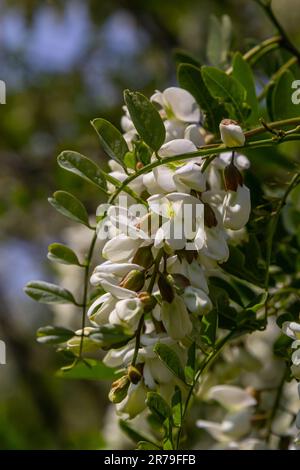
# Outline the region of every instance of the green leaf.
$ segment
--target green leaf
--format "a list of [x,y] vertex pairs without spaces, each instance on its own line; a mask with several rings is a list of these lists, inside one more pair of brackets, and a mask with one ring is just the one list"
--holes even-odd
[[250,310],[256,313],[262,308],[263,308],[268,297],[268,294],[265,292],[262,293],[254,297],[254,299],[246,306],[246,310]]
[[70,219],[87,226],[90,227],[89,222],[88,214],[85,208],[81,202],[73,195],[65,191],[56,191],[52,198],[48,198],[49,203],[59,212]]
[[115,380],[120,377],[121,374],[116,374],[116,369],[106,366],[103,362],[92,359],[84,359],[84,361],[80,361],[75,364],[72,368],[58,370],[55,375],[60,378],[66,379],[89,380]]
[[210,346],[214,346],[216,338],[216,334],[218,325],[218,317],[216,309],[214,309],[206,315],[203,316],[201,321],[200,334],[201,338],[204,343]]
[[134,335],[131,331],[129,331],[120,325],[112,325],[106,324],[108,325],[103,325],[95,329],[93,329],[92,333],[88,337],[89,339],[99,344],[99,348],[100,347],[104,349],[109,349],[113,347],[120,347],[127,343]]
[[198,59],[188,52],[182,49],[178,48],[174,49],[173,54],[176,65],[185,64],[189,64],[193,65],[197,67],[200,67],[201,65],[200,61]]
[[156,445],[151,442],[147,441],[140,441],[139,443],[138,441],[137,449],[140,450],[161,450],[161,448],[160,447]]
[[196,365],[196,344],[194,341],[189,348],[188,351],[188,356],[187,363],[185,369],[185,374],[187,378],[190,382],[192,382],[194,378]]
[[174,426],[179,427],[181,426],[182,422],[182,408],[183,410],[182,403],[182,396],[180,388],[177,386],[175,386],[175,390],[174,394],[172,398],[172,414]]
[[73,151],[63,151],[58,157],[57,159],[59,166],[70,172],[75,174],[88,181],[94,184],[106,193],[106,174],[100,169],[96,163],[84,156],[77,152]]
[[221,21],[215,16],[211,15],[209,23],[209,33],[207,41],[207,57],[210,63],[215,66],[221,66],[226,64],[231,43],[232,37],[232,26],[231,21],[229,16],[225,15],[222,16]]
[[128,90],[125,90],[124,97],[130,116],[138,133],[147,145],[155,151],[159,150],[165,140],[165,127],[159,113],[150,101],[145,96],[138,92],[132,92]]
[[243,112],[244,104],[246,100],[246,90],[235,78],[214,67],[208,66],[203,66],[201,69],[203,79],[213,97],[217,98],[223,103],[227,105],[226,107],[230,118],[235,118],[242,123],[244,119]]
[[293,341],[292,339],[287,336],[283,334],[280,334],[280,335],[275,342],[273,346],[273,351],[275,355],[281,358],[288,360],[290,359],[290,348]]
[[[238,247],[232,246],[229,247],[230,253],[229,260],[222,264],[222,268],[231,274],[235,276],[240,279],[241,278],[254,284],[260,287],[263,287],[264,281],[265,270],[261,264],[261,259],[254,252],[251,246],[251,242],[243,245],[243,253]],[[249,238],[251,239],[251,235]]]
[[212,96],[203,80],[202,74],[200,69],[192,65],[186,64],[181,64],[178,69],[177,75],[180,86],[188,91],[192,94],[199,105],[205,116],[205,126],[208,130],[216,135],[219,135],[219,123],[227,116],[227,112],[224,106]]
[[241,83],[246,90],[247,94],[246,102],[251,110],[249,117],[247,118],[247,122],[254,124],[258,122],[259,116],[259,111],[258,100],[256,94],[254,77],[250,66],[246,60],[243,57],[239,51],[234,55],[233,64],[233,71],[232,75],[235,79]]
[[80,266],[80,263],[77,257],[77,256],[72,249],[67,246],[64,245],[59,243],[54,243],[48,246],[48,254],[47,256],[49,260],[63,264],[74,265]]
[[173,374],[179,378],[185,383],[185,376],[184,371],[179,358],[173,349],[163,343],[159,342],[154,346],[154,351],[158,356],[159,358]]
[[209,278],[209,284],[212,286],[218,287],[225,291],[233,301],[241,306],[244,306],[240,294],[236,288],[236,286],[231,283],[228,279],[226,280],[222,278],[218,277],[213,277],[213,276]]
[[122,165],[124,165],[124,158],[126,154],[129,150],[126,142],[123,136],[119,130],[108,121],[99,117],[98,119],[94,119],[91,123],[98,135],[103,149],[107,154],[110,158],[115,160]]
[[26,294],[35,300],[44,303],[70,303],[77,304],[71,292],[57,285],[42,281],[31,281],[25,286],[24,290]]
[[288,118],[299,117],[299,106],[293,104],[292,99],[292,83],[295,79],[293,73],[288,70],[283,73],[275,83],[272,93],[271,103],[272,109],[272,115],[275,120],[288,119]]
[[170,419],[172,415],[171,410],[168,404],[167,403],[158,393],[154,392],[150,392],[147,394],[147,398],[146,402],[148,407],[153,414],[158,418],[161,423],[165,423],[165,420]]
[[50,326],[44,326],[46,327],[42,327],[37,330],[37,340],[39,343],[46,344],[58,344],[67,342],[70,339],[74,336],[74,332],[71,330],[62,327]]

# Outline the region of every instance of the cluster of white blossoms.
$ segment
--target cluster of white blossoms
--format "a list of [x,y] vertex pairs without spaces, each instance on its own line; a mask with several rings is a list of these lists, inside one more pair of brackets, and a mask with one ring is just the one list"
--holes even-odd
[[293,339],[291,347],[294,351],[291,358],[292,362],[291,371],[293,375],[296,379],[300,380],[300,323],[287,321],[283,323],[282,328],[283,332],[289,337]]
[[[293,322],[287,321],[282,324],[282,329],[285,334],[293,340],[291,347],[293,351],[291,358],[292,363],[291,368],[291,373],[299,382],[300,378],[300,322]],[[295,449],[300,449],[300,409],[297,414],[295,424],[298,430],[297,434],[295,438],[294,443]],[[300,399],[300,384],[298,384],[298,393]]]
[[[182,89],[173,87],[153,94],[151,101],[158,108],[166,129],[166,139],[159,151],[151,156],[151,161],[160,160],[160,164],[147,173],[141,174],[129,183],[129,187],[146,202],[145,206],[138,206],[134,200],[122,191],[111,207],[99,209],[102,214],[101,227],[105,224],[109,237],[101,252],[105,261],[96,267],[91,277],[91,284],[102,288],[105,293],[94,300],[87,313],[94,328],[105,325],[123,327],[132,336],[129,341],[109,350],[104,359],[104,364],[124,370],[124,375],[113,384],[109,398],[117,405],[117,411],[132,419],[146,407],[146,392],[156,390],[168,401],[172,395],[176,384],[186,393],[181,383],[160,360],[152,348],[158,343],[165,344],[174,351],[185,368],[188,351],[202,316],[207,314],[214,308],[209,293],[208,278],[222,273],[219,266],[229,258],[228,242],[245,237],[245,228],[251,209],[249,189],[245,186],[241,172],[250,166],[248,159],[233,152],[227,152],[214,157],[209,165],[205,165],[206,159],[201,157],[185,158],[175,162],[163,164],[163,158],[194,152],[211,139],[202,126],[203,120],[202,113],[192,95]],[[224,120],[220,125],[221,137],[226,146],[233,147],[243,145],[245,138],[241,129],[234,121]],[[131,152],[135,151],[139,137],[126,108],[122,123],[125,139]],[[129,176],[116,161],[110,161],[111,176],[122,182]],[[249,398],[246,408],[241,411],[248,416],[253,400]],[[230,415],[226,422],[216,432],[225,432]],[[139,162],[137,168],[141,168],[143,163]],[[112,192],[116,189],[109,185]],[[128,169],[129,174],[135,171]]]

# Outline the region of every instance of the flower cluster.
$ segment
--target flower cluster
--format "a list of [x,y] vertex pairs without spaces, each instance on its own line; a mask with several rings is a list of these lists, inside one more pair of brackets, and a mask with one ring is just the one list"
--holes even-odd
[[[243,181],[242,170],[248,168],[249,162],[245,156],[229,152],[214,156],[208,166],[203,157],[184,158],[164,164],[165,157],[185,155],[195,151],[211,138],[202,125],[203,116],[194,98],[185,90],[173,87],[153,94],[151,101],[158,108],[166,130],[166,139],[159,151],[150,156],[152,162],[159,160],[160,164],[147,173],[141,174],[129,183],[129,187],[146,202],[146,208],[138,206],[131,197],[127,197],[124,204],[125,193],[121,192],[113,204],[104,210],[100,208],[101,217],[100,228],[105,224],[109,237],[102,250],[102,255],[105,261],[95,268],[90,284],[101,288],[104,293],[94,300],[87,313],[93,326],[84,332],[89,335],[100,326],[107,325],[121,329],[128,334],[128,339],[110,348],[104,359],[105,364],[122,370],[124,375],[113,384],[109,397],[117,406],[118,411],[132,418],[146,408],[146,391],[157,390],[168,402],[173,393],[175,385],[181,387],[183,395],[187,391],[179,380],[160,359],[154,349],[158,343],[165,345],[175,354],[184,369],[187,359],[187,351],[197,334],[200,320],[214,308],[209,289],[209,276],[223,276],[219,265],[228,259],[230,241],[245,237],[245,228],[250,212],[250,193]],[[134,155],[137,169],[143,168],[141,152],[150,151],[140,140],[126,107],[121,123],[130,152]],[[232,121],[224,120],[220,125],[221,136],[227,146],[238,146],[244,144],[244,136],[240,127]],[[111,176],[122,183],[135,169],[126,171],[117,161],[110,161]],[[116,189],[110,184],[111,193]]]

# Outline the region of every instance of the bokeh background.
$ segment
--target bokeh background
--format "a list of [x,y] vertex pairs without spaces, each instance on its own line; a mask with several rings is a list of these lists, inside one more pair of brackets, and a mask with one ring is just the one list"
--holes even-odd
[[[0,0],[0,78],[7,83],[7,103],[0,106],[0,337],[7,344],[7,365],[0,365],[0,449],[89,449],[128,446],[120,441],[108,405],[106,384],[89,381],[72,381],[54,377],[60,361],[53,349],[36,344],[35,333],[38,327],[53,322],[68,323],[73,313],[65,307],[56,310],[35,303],[24,295],[22,288],[30,279],[41,279],[56,282],[62,279],[65,286],[76,289],[81,280],[72,268],[58,270],[46,258],[48,244],[54,241],[66,242],[78,250],[84,250],[85,234],[54,211],[46,200],[56,189],[69,190],[81,198],[92,214],[101,200],[101,194],[78,178],[60,170],[56,164],[56,157],[63,149],[74,149],[98,161],[105,167],[107,163],[89,121],[96,117],[104,117],[118,126],[122,112],[122,92],[124,88],[140,90],[146,94],[176,83],[176,69],[172,51],[179,47],[189,50],[204,63],[209,15],[230,14],[234,25],[233,50],[247,50],[248,46],[273,34],[273,28],[253,0],[85,0],[10,0]],[[274,0],[274,8],[292,39],[299,45],[300,40],[298,0]],[[274,173],[281,171],[275,164]],[[276,53],[270,61],[276,62]]]

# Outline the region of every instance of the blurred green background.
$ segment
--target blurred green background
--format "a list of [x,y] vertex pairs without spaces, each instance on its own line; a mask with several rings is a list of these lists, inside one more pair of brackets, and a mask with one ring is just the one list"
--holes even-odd
[[[94,117],[105,117],[118,126],[122,112],[122,89],[127,88],[140,90],[147,95],[176,83],[176,70],[172,52],[177,47],[187,49],[204,61],[209,17],[212,13],[219,16],[225,13],[231,16],[234,26],[233,50],[244,50],[273,33],[273,28],[253,0],[246,0],[118,0],[51,0],[2,0],[0,6],[0,79],[6,81],[8,102],[0,107],[0,337],[7,344],[7,365],[0,365],[0,449],[38,449],[49,448],[72,449],[93,449],[107,446],[119,448],[129,444],[118,439],[106,396],[108,385],[101,383],[62,380],[53,376],[61,361],[52,349],[37,345],[34,334],[38,327],[52,322],[61,323],[75,322],[73,313],[64,307],[56,311],[43,305],[38,305],[25,296],[22,289],[27,280],[35,279],[62,282],[75,290],[80,280],[72,268],[58,271],[46,259],[47,245],[53,241],[68,242],[74,247],[84,251],[85,234],[65,229],[72,225],[52,209],[46,199],[57,189],[70,190],[84,202],[92,214],[101,200],[101,194],[78,178],[61,171],[56,164],[56,157],[63,149],[74,149],[105,165],[107,161],[100,148],[97,138],[89,122]],[[298,0],[276,0],[274,9],[293,40],[300,45]],[[271,61],[271,68],[277,59],[275,55]]]

